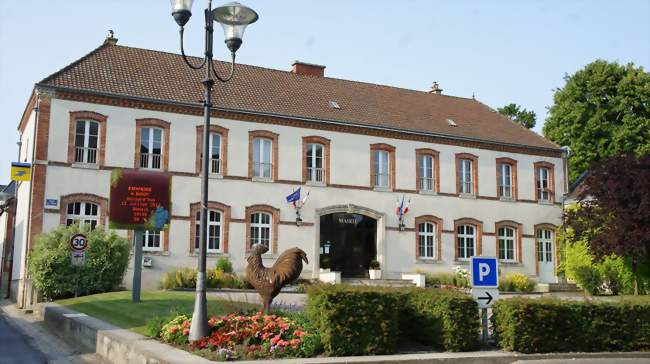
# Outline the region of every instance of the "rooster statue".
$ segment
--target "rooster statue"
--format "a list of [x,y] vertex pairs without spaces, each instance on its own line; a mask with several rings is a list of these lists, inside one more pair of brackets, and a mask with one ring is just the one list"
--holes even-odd
[[264,307],[264,311],[268,313],[270,309],[271,302],[279,293],[282,287],[292,282],[300,276],[303,267],[302,260],[308,265],[308,260],[305,252],[297,247],[286,250],[277,258],[274,264],[271,268],[264,267],[261,256],[269,250],[266,246],[259,244],[255,244],[252,248],[250,255],[247,259],[246,276],[247,281],[254,287],[261,297]]

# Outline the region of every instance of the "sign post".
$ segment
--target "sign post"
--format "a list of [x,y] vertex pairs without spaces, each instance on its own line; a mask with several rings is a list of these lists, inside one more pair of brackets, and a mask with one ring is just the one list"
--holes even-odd
[[111,175],[110,206],[109,227],[113,229],[125,229],[134,230],[134,266],[132,286],[132,302],[140,302],[142,263],[142,249],[145,230],[154,231],[166,230],[168,227],[171,208],[171,175],[167,173],[130,169],[114,169]]
[[498,285],[498,260],[494,257],[472,257],[470,267],[472,287],[472,295],[477,302],[481,310],[482,328],[482,340],[485,345],[488,341],[488,315],[487,310],[499,296]]
[[[85,265],[85,251],[88,246],[88,240],[87,236],[81,233],[78,233],[71,236],[69,243],[71,254],[71,262],[73,266],[77,267]],[[78,295],[78,268],[75,268],[76,273],[75,276],[75,297],[79,296]]]

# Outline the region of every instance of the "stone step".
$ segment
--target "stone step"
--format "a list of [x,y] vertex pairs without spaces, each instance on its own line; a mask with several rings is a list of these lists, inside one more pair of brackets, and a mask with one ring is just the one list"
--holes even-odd
[[341,280],[343,284],[346,284],[362,286],[374,286],[397,287],[414,287],[416,284],[409,280],[391,279],[379,279],[375,280],[358,278],[345,278]]
[[550,283],[549,286],[549,291],[552,292],[577,292],[581,291],[576,284],[572,283]]

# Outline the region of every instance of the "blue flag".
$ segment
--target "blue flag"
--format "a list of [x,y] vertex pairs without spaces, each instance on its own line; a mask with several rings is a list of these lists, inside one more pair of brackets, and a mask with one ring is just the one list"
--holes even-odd
[[287,204],[288,203],[293,203],[296,201],[300,200],[300,192],[301,188],[299,187],[298,189],[286,197]]

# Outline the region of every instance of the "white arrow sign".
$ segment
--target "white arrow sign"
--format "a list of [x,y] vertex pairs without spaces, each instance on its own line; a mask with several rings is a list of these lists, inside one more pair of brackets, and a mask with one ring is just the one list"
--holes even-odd
[[486,308],[490,307],[499,296],[499,291],[495,288],[483,288],[476,287],[472,288],[472,297],[478,302],[479,308]]

